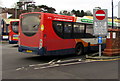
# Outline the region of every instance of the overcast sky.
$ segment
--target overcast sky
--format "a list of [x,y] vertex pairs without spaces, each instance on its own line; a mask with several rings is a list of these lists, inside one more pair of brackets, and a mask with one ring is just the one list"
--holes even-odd
[[[98,7],[98,6],[102,8],[103,9],[108,9],[108,15],[111,16],[111,2],[112,0],[33,0],[36,2],[36,5],[47,5],[47,6],[55,8],[57,11],[58,12],[61,10],[72,10],[73,9],[78,10],[82,10],[86,11],[89,10],[93,12],[93,8]],[[0,0],[1,3],[2,1],[2,6],[4,7],[8,7],[8,8],[12,7],[15,2],[20,1],[18,0]],[[118,6],[117,6],[119,1],[120,1],[120,0],[114,0],[112,1],[114,1],[114,16],[118,16]]]

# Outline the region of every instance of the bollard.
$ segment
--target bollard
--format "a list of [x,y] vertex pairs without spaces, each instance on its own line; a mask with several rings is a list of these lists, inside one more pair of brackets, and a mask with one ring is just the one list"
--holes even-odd
[[109,32],[107,37],[106,40],[106,47],[103,52],[103,55],[111,56],[114,55],[119,55],[120,53],[120,29],[108,29],[108,33]]

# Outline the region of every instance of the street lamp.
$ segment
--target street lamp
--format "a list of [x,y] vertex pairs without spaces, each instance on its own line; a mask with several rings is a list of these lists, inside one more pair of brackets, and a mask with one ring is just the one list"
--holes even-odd
[[18,13],[17,12],[18,6],[16,6],[15,11],[15,19],[17,19],[17,15]]
[[113,0],[112,1],[112,30],[114,27],[114,20],[113,15],[114,17],[113,10],[114,12],[113,7]]
[[118,21],[119,19],[118,23],[119,28],[120,26],[120,0],[118,3]]

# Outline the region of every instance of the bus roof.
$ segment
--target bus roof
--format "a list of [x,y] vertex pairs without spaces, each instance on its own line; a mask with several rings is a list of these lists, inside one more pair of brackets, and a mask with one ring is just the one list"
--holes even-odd
[[10,24],[11,21],[19,21],[19,19],[2,19],[6,24]]
[[33,13],[38,14],[44,15],[46,18],[53,20],[64,21],[73,22],[75,19],[75,17],[66,15],[63,15],[50,13],[37,12],[30,12],[28,13],[24,13],[20,15],[20,18],[22,18],[22,16],[29,14],[35,14]]

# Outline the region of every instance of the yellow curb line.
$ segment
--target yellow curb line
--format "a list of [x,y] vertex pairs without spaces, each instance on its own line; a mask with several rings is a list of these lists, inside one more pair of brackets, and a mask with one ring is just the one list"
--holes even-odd
[[93,60],[89,59],[87,60],[94,61],[111,61],[120,60],[120,58],[116,58],[118,59],[112,59],[106,60],[100,59],[102,60]]

